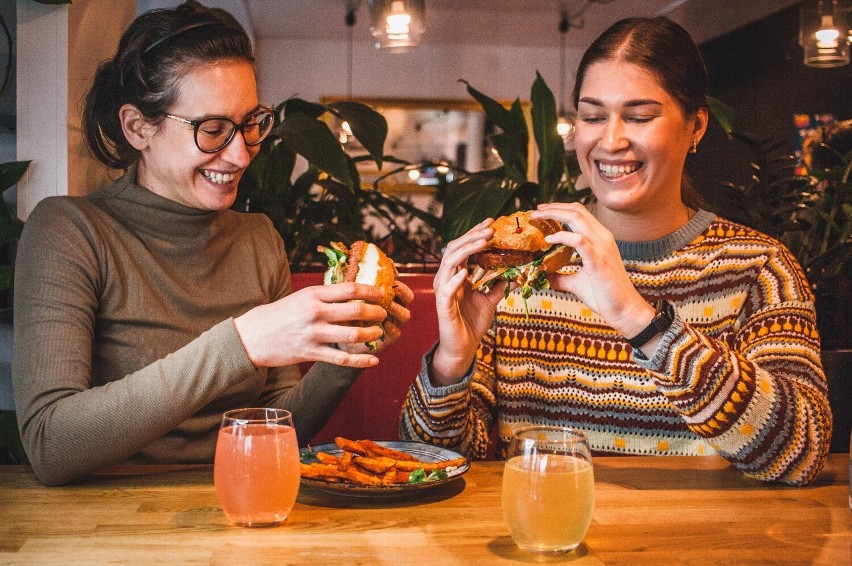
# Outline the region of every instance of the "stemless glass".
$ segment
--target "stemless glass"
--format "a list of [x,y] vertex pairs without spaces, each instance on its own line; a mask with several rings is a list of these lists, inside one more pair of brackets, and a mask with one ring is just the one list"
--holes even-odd
[[300,483],[299,452],[291,413],[285,410],[270,408],[242,408],[224,413],[218,437],[214,461],[214,482],[216,493],[226,515],[234,523],[241,526],[273,526],[284,522],[295,503]]
[[591,454],[585,434],[575,429],[555,426],[528,426],[516,430],[511,439],[504,471],[502,489],[502,507],[504,519],[513,540],[524,551],[539,553],[563,553],[572,551],[580,544],[591,522],[594,505],[594,482]]

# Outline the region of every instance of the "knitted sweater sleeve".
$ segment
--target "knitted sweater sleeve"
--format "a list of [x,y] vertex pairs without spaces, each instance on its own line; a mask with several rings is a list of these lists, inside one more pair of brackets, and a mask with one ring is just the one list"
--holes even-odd
[[476,459],[486,459],[490,434],[496,416],[496,372],[493,364],[494,344],[494,334],[492,328],[481,341],[472,369],[458,384],[441,387],[432,386],[428,370],[436,345],[424,357],[420,372],[410,389],[402,409],[399,428],[400,438],[437,444]]
[[712,446],[744,473],[759,479],[799,485],[810,482],[821,469],[830,446],[832,423],[825,377],[822,370],[812,294],[798,264],[785,248],[780,247],[768,255],[740,310],[731,336],[710,338],[686,323],[680,315],[664,337],[652,358],[646,360],[634,355],[635,362],[649,370],[659,387],[693,432],[709,440]]

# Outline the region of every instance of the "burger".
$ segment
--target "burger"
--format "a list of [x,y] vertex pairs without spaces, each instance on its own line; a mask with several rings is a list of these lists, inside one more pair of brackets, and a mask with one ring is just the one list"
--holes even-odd
[[574,248],[561,244],[551,245],[545,241],[545,237],[563,230],[562,225],[558,221],[547,219],[534,219],[530,217],[530,211],[522,211],[498,218],[490,225],[494,232],[485,249],[471,256],[472,269],[469,278],[473,289],[488,293],[494,284],[502,281],[506,281],[505,294],[508,295],[511,282],[516,282],[520,287],[522,296],[525,301],[534,291],[550,288],[545,275],[555,272],[569,263],[574,253]]
[[[328,263],[328,268],[324,274],[323,283],[327,285],[344,282],[354,282],[374,286],[382,290],[382,299],[378,304],[387,311],[395,297],[395,289],[398,272],[392,260],[379,248],[375,244],[362,241],[357,241],[347,248],[342,242],[332,242],[329,247],[319,246],[317,250],[326,255]],[[372,350],[378,346],[377,341],[367,342],[368,348]]]

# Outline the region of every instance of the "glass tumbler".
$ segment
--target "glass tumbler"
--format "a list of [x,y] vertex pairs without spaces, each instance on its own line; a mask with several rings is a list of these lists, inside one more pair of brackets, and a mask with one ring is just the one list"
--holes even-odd
[[551,426],[529,426],[515,430],[508,449],[502,484],[502,507],[504,519],[513,540],[524,551],[538,553],[565,553],[574,550],[581,542],[591,522],[594,505],[594,481],[591,454],[585,434],[581,431],[565,427]]
[[299,450],[291,413],[285,410],[272,408],[243,408],[224,413],[218,436],[214,462],[214,483],[217,496],[227,517],[235,524],[248,527],[273,526],[285,521],[297,498],[300,481]]

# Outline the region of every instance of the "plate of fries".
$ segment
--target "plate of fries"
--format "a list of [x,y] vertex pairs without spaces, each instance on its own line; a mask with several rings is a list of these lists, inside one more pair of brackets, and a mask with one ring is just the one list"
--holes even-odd
[[418,442],[355,440],[337,437],[334,443],[310,447],[302,451],[301,472],[301,483],[329,492],[357,496],[396,496],[433,488],[459,478],[469,469],[470,463],[468,459],[453,451]]

